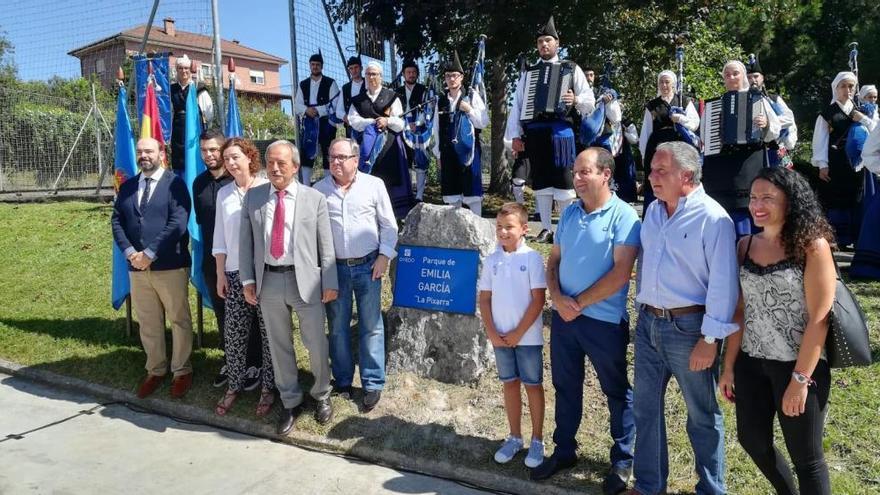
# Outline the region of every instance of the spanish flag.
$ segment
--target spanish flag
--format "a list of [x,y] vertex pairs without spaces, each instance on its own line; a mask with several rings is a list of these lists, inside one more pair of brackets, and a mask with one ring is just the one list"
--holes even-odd
[[155,82],[153,78],[152,70],[150,70],[149,79],[146,88],[146,93],[143,106],[143,114],[141,118],[141,129],[139,138],[154,138],[160,143],[160,149],[164,148],[165,144],[164,140],[156,95],[154,86]]

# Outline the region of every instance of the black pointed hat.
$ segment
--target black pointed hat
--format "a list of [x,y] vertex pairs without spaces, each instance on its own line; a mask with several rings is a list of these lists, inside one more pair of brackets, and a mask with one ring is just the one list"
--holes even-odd
[[346,64],[346,67],[351,67],[349,66],[356,65],[363,66],[363,64],[359,53],[357,56],[353,56],[349,58]]
[[414,68],[418,70],[418,66],[414,60],[410,58],[408,58],[403,61],[402,68],[404,70],[408,68]]
[[749,54],[748,61],[746,65],[746,70],[747,74],[755,73],[759,73],[763,74],[763,71],[757,58],[756,54]]
[[320,49],[319,47],[318,53],[314,54],[310,57],[309,62],[317,62],[322,64],[322,66],[324,62],[322,54]]
[[558,40],[559,38],[558,34],[556,30],[554,20],[552,14],[546,24],[539,29],[536,34],[536,38],[547,36],[551,36]]
[[448,60],[444,68],[444,72],[458,72],[464,74],[464,71],[459,58],[457,51],[454,51],[452,60]]

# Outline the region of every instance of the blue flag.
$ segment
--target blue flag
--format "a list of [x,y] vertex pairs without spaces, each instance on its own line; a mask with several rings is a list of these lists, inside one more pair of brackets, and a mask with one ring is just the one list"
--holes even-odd
[[[134,140],[126,104],[127,95],[124,86],[120,86],[119,90],[115,131],[115,160],[114,185],[117,192],[124,182],[138,174]],[[129,267],[126,258],[115,241],[113,245],[112,266],[111,301],[114,309],[118,311],[130,293]]]
[[226,126],[226,131],[225,133],[227,138],[238,137],[243,137],[243,131],[236,97],[235,86],[235,77],[230,77],[230,86],[228,100],[228,106]]
[[[194,202],[193,183],[197,176],[207,169],[202,159],[199,148],[199,139],[202,131],[195,84],[192,84],[187,94],[184,148],[185,160],[184,178],[192,201]],[[203,256],[201,228],[196,221],[195,214],[189,215],[188,230],[191,239],[192,257],[191,281],[196,290],[202,297],[202,302],[205,307],[212,308],[212,299],[201,269]],[[194,204],[191,211],[195,211]]]

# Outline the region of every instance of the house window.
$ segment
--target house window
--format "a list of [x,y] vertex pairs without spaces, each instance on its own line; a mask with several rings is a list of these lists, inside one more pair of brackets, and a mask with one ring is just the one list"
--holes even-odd
[[102,58],[98,58],[95,62],[95,72],[98,74],[103,74],[105,71],[105,66],[104,59]]
[[249,70],[250,78],[251,83],[259,85],[265,85],[265,75],[264,71],[260,70]]
[[213,82],[214,74],[214,67],[209,64],[200,64],[199,80],[206,82]]

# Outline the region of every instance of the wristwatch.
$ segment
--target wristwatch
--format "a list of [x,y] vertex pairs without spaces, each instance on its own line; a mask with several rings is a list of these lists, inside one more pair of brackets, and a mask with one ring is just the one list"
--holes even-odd
[[794,380],[800,384],[807,385],[811,384],[813,380],[809,377],[797,371],[793,371],[791,375]]
[[707,344],[715,344],[716,340],[716,338],[711,336],[704,336],[703,339]]

